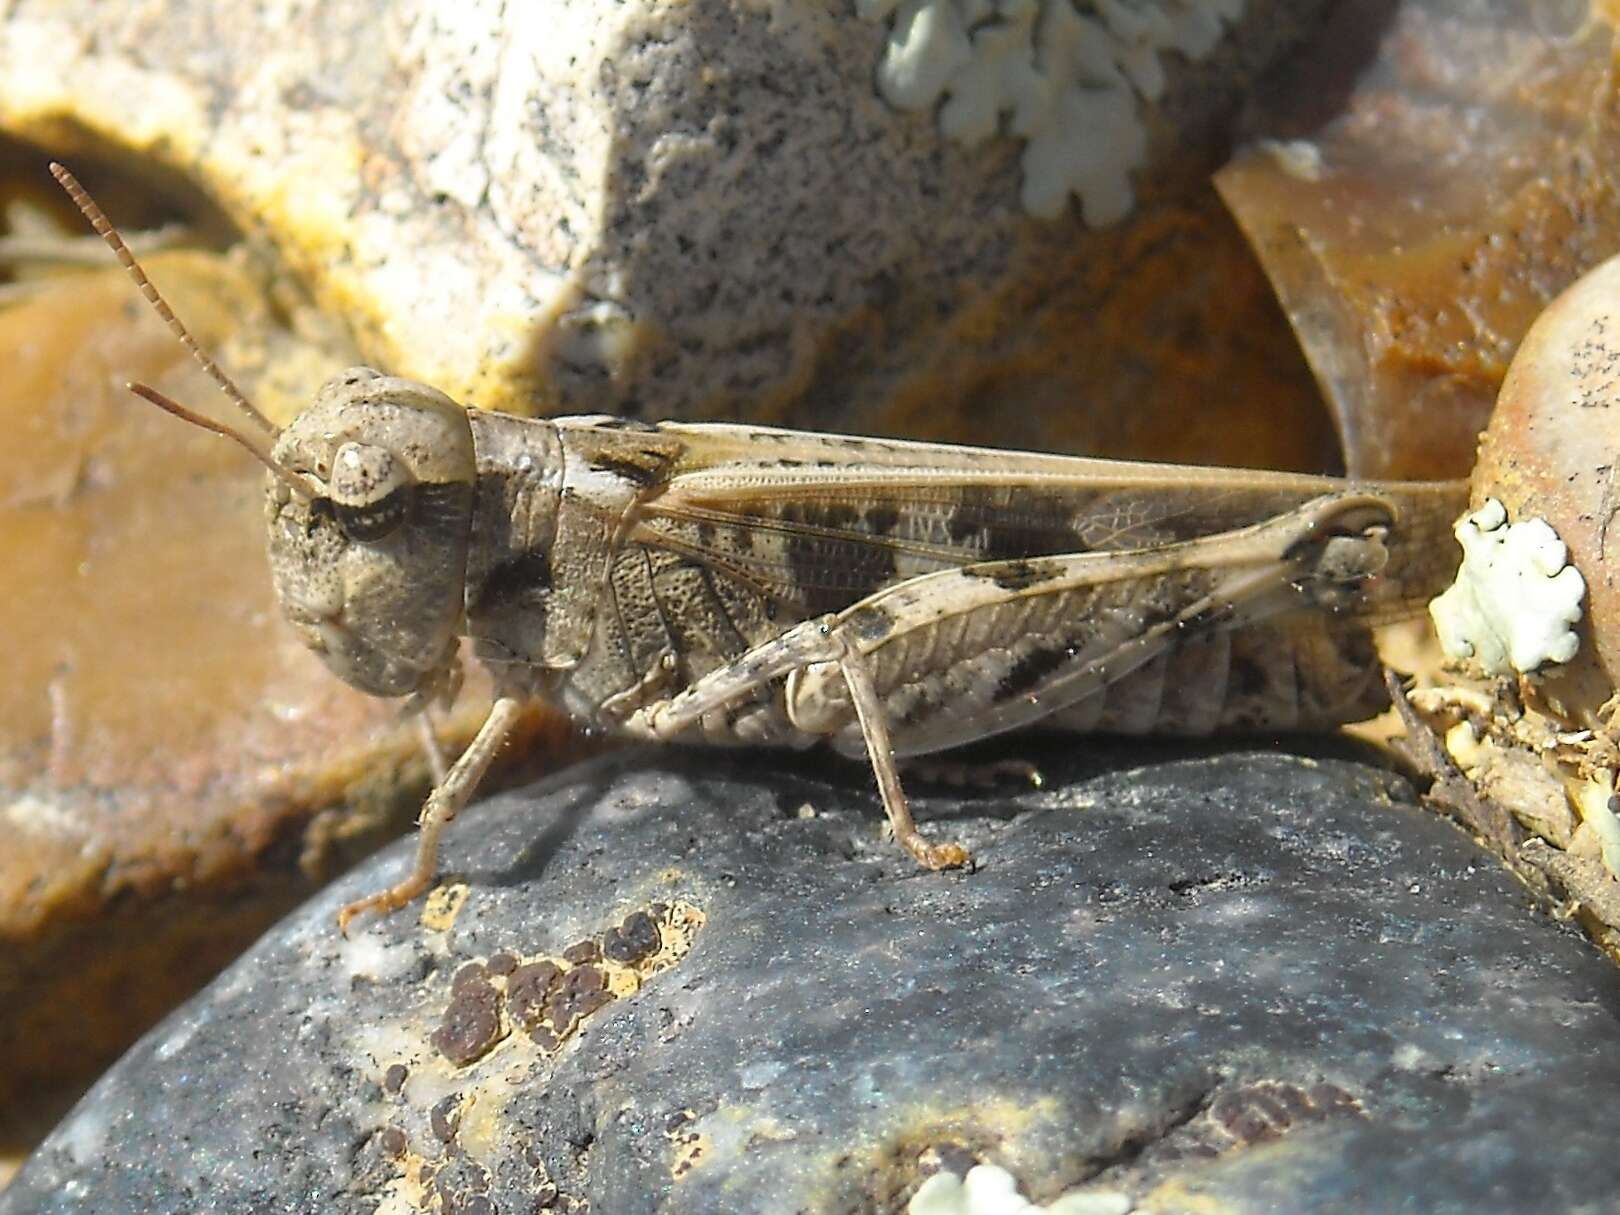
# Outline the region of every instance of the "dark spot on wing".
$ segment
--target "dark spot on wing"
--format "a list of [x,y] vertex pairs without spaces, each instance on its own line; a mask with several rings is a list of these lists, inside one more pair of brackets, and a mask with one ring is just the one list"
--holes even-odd
[[865,518],[866,526],[871,533],[877,536],[891,536],[896,530],[900,517],[899,511],[893,506],[888,504],[880,504],[868,508]]
[[993,696],[994,702],[999,703],[1014,699],[1029,692],[1066,664],[1073,660],[1078,651],[1072,645],[1033,650],[1017,661],[999,681]]
[[[858,534],[843,536],[790,531],[785,539],[786,558],[805,610],[812,615],[841,611],[896,579],[895,553],[887,546],[869,542]],[[784,523],[829,530],[855,531],[861,515],[855,508],[843,503],[797,502],[785,505],[780,516]]]
[[1028,486],[1011,487],[969,486],[961,488],[945,526],[952,542],[974,549],[983,560],[1007,560],[1086,551],[1089,547],[1070,523],[1082,502],[1072,493],[1057,493]]
[[947,533],[954,544],[966,544],[980,536],[984,528],[983,509],[984,491],[976,489],[963,489],[960,498],[946,522]]
[[837,502],[829,502],[811,507],[805,512],[807,516],[804,520],[820,527],[831,529],[854,529],[861,515],[851,504]]

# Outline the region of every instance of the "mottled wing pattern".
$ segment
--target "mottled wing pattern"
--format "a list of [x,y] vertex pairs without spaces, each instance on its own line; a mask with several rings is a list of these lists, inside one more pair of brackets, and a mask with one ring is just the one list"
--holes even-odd
[[[1226,715],[1246,679],[1275,696],[1276,712],[1268,719],[1280,726],[1324,724],[1301,704],[1338,696],[1330,687],[1287,687],[1245,647],[1215,646],[1210,639],[1239,633],[1262,641],[1273,628],[1281,644],[1289,617],[1310,617],[1333,624],[1339,632],[1366,634],[1360,621],[1337,619],[1326,605],[1346,593],[1339,574],[1353,554],[1363,569],[1382,565],[1381,529],[1390,517],[1387,504],[1380,498],[1340,490],[1257,524],[1174,544],[973,564],[926,576],[874,594],[839,617],[887,711],[893,744],[900,753],[928,752],[1025,726],[1083,706],[1090,720],[1069,716],[1064,724],[1121,732],[1170,731],[1200,733],[1239,721]],[[843,732],[846,747],[855,745],[853,703],[838,671],[827,664],[795,672],[786,689],[792,717],[800,726],[822,733]],[[1336,680],[1331,668],[1297,670],[1307,680]],[[1195,698],[1167,681],[1190,678],[1203,685]]]
[[1139,549],[1247,526],[1342,486],[1329,478],[1223,469],[1175,469],[1172,475],[1165,466],[721,425],[664,425],[660,430],[685,444],[662,490],[645,502],[627,539],[681,555],[782,605],[792,617],[840,611],[874,591],[919,575],[976,562],[1071,553]]

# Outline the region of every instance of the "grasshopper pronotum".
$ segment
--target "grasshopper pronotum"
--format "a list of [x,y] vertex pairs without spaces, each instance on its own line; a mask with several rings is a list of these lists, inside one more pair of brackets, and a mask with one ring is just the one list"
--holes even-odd
[[416,865],[402,881],[342,909],[339,920],[404,906],[431,882],[439,834],[471,797],[527,697],[547,697],[578,718],[633,737],[776,745],[825,743],[870,760],[895,838],[926,868],[967,864],[961,845],[929,842],[916,828],[899,779],[897,757],[926,754],[1037,722],[1065,730],[1202,734],[1222,729],[1321,728],[1372,715],[1385,700],[1370,625],[1419,612],[1456,569],[1451,523],[1466,505],[1466,483],[1357,483],[1329,477],[1102,460],[706,423],[641,424],[607,416],[526,419],[465,408],[431,387],[358,367],[337,375],[287,428],[274,427],[196,346],[95,204],[63,167],[51,169],[165,320],[265,439],[202,418],[144,385],[132,390],[170,412],[235,440],[266,465],[270,568],[284,615],[333,672],[367,694],[404,698],[418,714],[458,686],[461,638],[494,673],[496,700],[471,745],[439,778],[422,811]]

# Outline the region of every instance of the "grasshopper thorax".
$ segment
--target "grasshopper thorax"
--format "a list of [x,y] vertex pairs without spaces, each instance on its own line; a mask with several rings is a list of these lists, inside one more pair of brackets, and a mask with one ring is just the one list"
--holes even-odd
[[272,580],[285,617],[334,673],[362,691],[383,696],[404,695],[428,685],[453,662],[463,617],[463,596],[475,477],[473,441],[466,410],[432,387],[355,367],[329,380],[310,407],[277,435],[270,459],[311,491],[301,494],[283,477],[271,476],[266,489]]

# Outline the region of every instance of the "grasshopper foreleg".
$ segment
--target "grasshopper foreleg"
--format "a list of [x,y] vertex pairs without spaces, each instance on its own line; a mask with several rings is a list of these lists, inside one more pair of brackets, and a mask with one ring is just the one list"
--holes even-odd
[[475,738],[430,794],[419,817],[418,851],[412,871],[397,884],[344,906],[338,914],[339,928],[346,933],[348,924],[357,916],[368,911],[388,912],[404,906],[428,887],[435,873],[439,836],[472,797],[492,761],[522,713],[523,698],[511,696],[498,696]]

